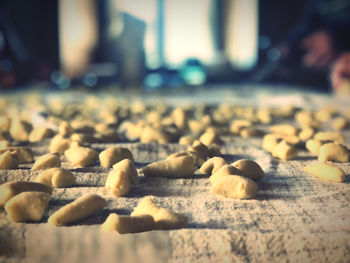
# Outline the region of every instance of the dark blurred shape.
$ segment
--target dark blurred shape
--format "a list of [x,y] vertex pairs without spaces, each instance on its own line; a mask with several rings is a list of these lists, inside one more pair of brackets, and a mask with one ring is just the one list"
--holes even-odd
[[58,23],[57,0],[49,0],[51,1],[39,0],[24,1],[16,0],[1,0],[0,6],[0,88],[9,88],[36,80],[49,80],[51,71],[59,68],[58,37]]

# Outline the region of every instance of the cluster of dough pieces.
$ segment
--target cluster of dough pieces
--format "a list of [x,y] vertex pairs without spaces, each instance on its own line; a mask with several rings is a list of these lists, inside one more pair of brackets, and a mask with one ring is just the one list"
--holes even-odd
[[[224,142],[223,136],[241,136],[242,138],[263,137],[262,147],[276,158],[283,160],[291,160],[297,157],[298,149],[305,145],[312,155],[318,156],[319,163],[308,166],[304,170],[317,177],[329,181],[342,182],[346,176],[342,170],[325,162],[348,162],[349,155],[341,130],[349,126],[349,116],[341,116],[329,107],[315,112],[298,110],[290,106],[266,109],[259,109],[221,104],[214,108],[204,105],[193,107],[180,107],[173,109],[163,104],[147,105],[140,102],[131,103],[113,100],[101,101],[95,97],[90,97],[80,104],[71,104],[58,100],[41,110],[48,116],[47,120],[55,125],[56,129],[42,126],[37,128],[32,125],[25,111],[21,112],[15,107],[10,117],[5,115],[0,117],[0,169],[17,169],[20,165],[34,162],[31,171],[41,171],[36,178],[36,182],[26,182],[20,181],[8,182],[0,186],[0,205],[4,207],[10,219],[14,221],[40,221],[48,205],[53,189],[59,187],[68,187],[75,184],[76,178],[72,172],[61,167],[61,159],[65,158],[73,167],[84,167],[95,165],[98,161],[102,167],[109,169],[105,186],[113,197],[127,196],[132,186],[139,183],[139,173],[135,167],[133,155],[129,149],[121,147],[110,147],[101,152],[91,147],[91,143],[115,143],[122,139],[144,143],[167,143],[176,142],[182,145],[188,145],[186,150],[169,155],[166,159],[148,164],[141,171],[145,177],[156,177],[179,178],[194,176],[198,168],[200,173],[208,175],[211,186],[210,192],[229,198],[247,199],[256,197],[258,190],[257,180],[265,177],[265,173],[255,161],[242,159],[229,164],[221,155],[220,147]],[[169,229],[185,227],[187,223],[187,217],[156,205],[152,197],[148,196],[141,200],[130,216],[110,214],[101,227],[101,231],[117,231],[121,233],[132,233],[160,229]],[[73,224],[90,216],[107,206],[107,200],[96,194],[86,194],[59,209],[48,218],[48,222],[56,226]],[[12,143],[37,143],[50,139],[48,153],[35,159],[33,151],[28,147],[12,146]],[[288,123],[276,125],[272,122],[293,118],[301,129]],[[330,121],[334,131],[322,132],[318,131],[326,121]],[[269,133],[259,126],[269,125]],[[29,104],[41,105],[35,100]],[[88,110],[83,104],[92,105]]]

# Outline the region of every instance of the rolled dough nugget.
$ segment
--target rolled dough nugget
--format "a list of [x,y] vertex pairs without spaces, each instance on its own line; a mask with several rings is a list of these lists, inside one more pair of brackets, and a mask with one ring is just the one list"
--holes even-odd
[[260,165],[255,162],[251,160],[243,159],[233,162],[231,165],[238,169],[241,175],[245,177],[249,178],[253,180],[257,180],[262,178],[265,177],[265,174]]
[[317,162],[317,163],[312,164],[304,168],[304,172],[305,171],[309,173],[318,179],[330,182],[335,182],[339,183],[344,181],[345,179],[345,174],[343,170],[330,164],[326,163]]
[[110,147],[103,151],[99,154],[99,158],[101,166],[107,168],[112,167],[112,165],[119,162],[124,159],[129,159],[132,161],[134,161],[133,155],[129,149],[121,147]]
[[134,209],[130,216],[151,215],[156,223],[156,229],[164,229],[162,230],[171,229],[178,229],[186,226],[188,221],[187,217],[181,214],[176,213],[167,209],[157,206],[153,201],[152,196],[145,196]]
[[122,160],[113,165],[113,170],[117,170],[120,171],[125,174],[129,177],[131,183],[136,185],[139,181],[138,177],[138,173],[136,169],[132,160],[128,159],[123,159],[125,160]]
[[78,147],[72,147],[65,151],[65,155],[69,162],[76,166],[81,167],[85,167],[93,164],[97,161],[98,157],[98,152],[90,148],[77,146]]
[[100,230],[103,232],[112,232],[116,231],[121,234],[134,233],[138,233],[148,231],[155,229],[155,223],[153,217],[150,215],[140,215],[134,216],[120,215],[113,213],[108,216],[106,220],[101,226]]
[[45,184],[35,182],[15,181],[11,181],[13,182],[8,182],[1,185],[0,186],[0,206],[4,206],[7,201],[20,193],[30,191],[43,192],[51,195],[52,191],[53,191],[52,187],[49,186]]
[[50,168],[55,167],[60,167],[61,165],[60,158],[59,156],[55,154],[49,153],[50,154],[46,154],[38,158],[34,163],[31,169],[32,170],[41,170]]
[[236,175],[230,175],[226,176],[223,176],[217,180],[215,182],[212,186],[210,190],[212,193],[221,195],[225,197],[231,198],[246,199],[255,198],[257,194],[258,188],[256,183],[252,180],[248,178]]
[[62,207],[50,216],[48,220],[49,223],[55,226],[62,226],[77,222],[86,218],[90,216],[107,206],[107,201],[103,198],[96,194],[85,194],[74,201]]
[[224,165],[209,177],[209,180],[212,185],[220,178],[224,176],[233,175],[240,175],[240,171],[235,167],[229,164],[225,164],[227,165]]
[[213,157],[209,159],[200,167],[200,172],[206,174],[212,174],[219,170],[222,166],[226,165],[228,163],[221,157]]
[[10,151],[7,151],[1,154],[0,155],[0,170],[10,169],[14,169],[18,168],[19,163],[17,159],[14,157]]
[[62,168],[59,168],[55,167],[53,168],[47,169],[41,172],[36,179],[36,181],[42,183],[55,187],[65,187],[73,185],[76,181],[76,177],[69,171]]
[[41,220],[49,201],[50,195],[46,193],[42,192],[23,192],[13,197],[8,201],[7,201],[4,208],[6,212],[9,219],[16,222],[31,221],[39,221]]
[[145,176],[156,177],[169,177],[173,178],[184,177],[192,175],[196,169],[195,164],[195,159],[191,156],[181,156],[176,158],[165,160],[160,161],[152,163],[143,168],[143,172]]

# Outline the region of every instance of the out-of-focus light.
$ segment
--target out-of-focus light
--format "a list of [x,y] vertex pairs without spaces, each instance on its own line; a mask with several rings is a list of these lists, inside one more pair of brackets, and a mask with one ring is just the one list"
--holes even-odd
[[163,83],[163,76],[159,73],[152,73],[148,75],[147,75],[144,80],[144,83],[148,90],[151,90],[156,88],[162,85]]
[[98,80],[97,76],[95,75],[97,74],[92,73],[88,73],[84,75],[83,79],[83,83],[88,86],[91,87],[95,86],[97,84]]
[[268,50],[267,53],[267,59],[271,61],[275,61],[279,60],[281,54],[280,53],[279,49],[275,48],[272,48]]
[[263,50],[264,50],[270,47],[271,43],[271,41],[269,37],[265,35],[261,35],[259,39],[259,48]]
[[193,85],[199,85],[204,84],[206,80],[206,76],[205,72],[201,66],[199,64],[198,66],[194,65],[189,65],[187,66],[186,66],[180,70],[180,74],[181,78],[185,81],[186,84]]
[[60,89],[66,89],[70,87],[71,83],[72,82],[59,71],[53,71],[50,76],[50,78],[53,84],[57,85]]

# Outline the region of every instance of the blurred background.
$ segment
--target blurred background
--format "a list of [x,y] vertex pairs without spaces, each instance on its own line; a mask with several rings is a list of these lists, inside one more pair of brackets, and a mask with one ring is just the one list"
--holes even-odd
[[[139,0],[33,0],[29,1],[17,0],[1,0],[0,5],[0,89],[11,89],[18,86],[44,81],[51,83],[59,89],[72,88],[76,84],[94,88],[104,85],[117,84],[124,88],[133,87],[149,90],[188,85],[201,85],[223,83],[283,83],[314,86],[324,89],[328,88],[328,78],[327,71],[337,52],[349,49],[350,24],[349,20],[350,1],[346,0],[281,1],[277,0]],[[302,40],[315,32],[326,32],[332,45],[327,55],[316,67],[310,67],[304,57],[309,48]],[[322,41],[322,36],[315,42]]]

